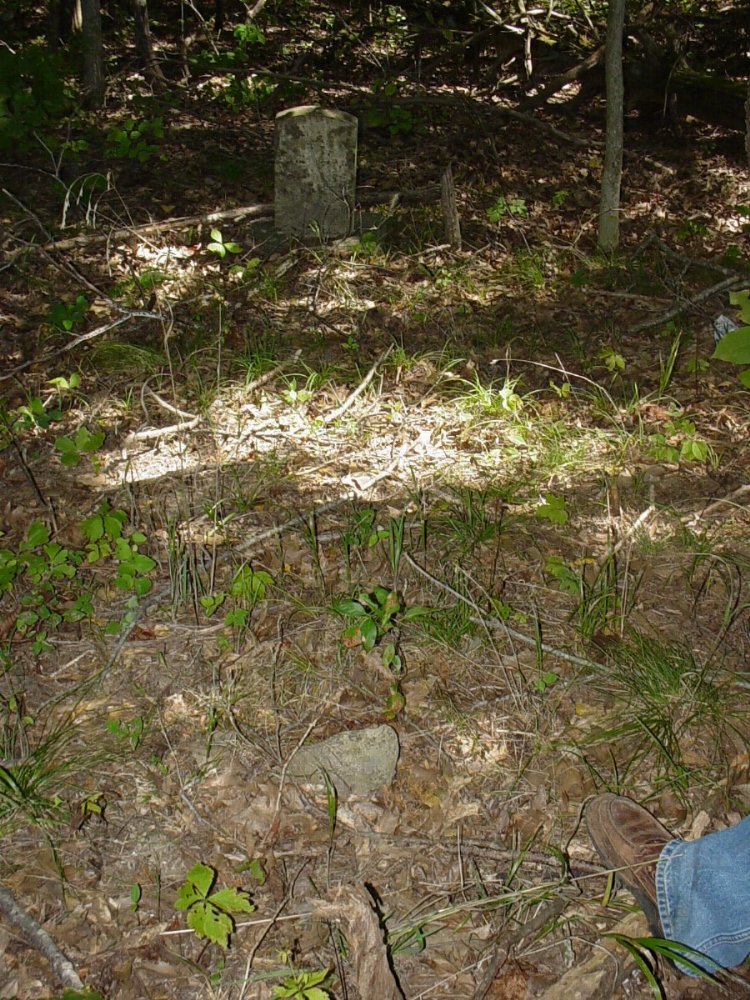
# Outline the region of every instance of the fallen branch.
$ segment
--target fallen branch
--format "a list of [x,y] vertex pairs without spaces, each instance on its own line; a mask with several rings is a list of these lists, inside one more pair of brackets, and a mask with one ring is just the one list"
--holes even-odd
[[[472,617],[472,621],[487,628],[503,630],[510,637],[528,646],[540,649],[546,653],[564,661],[577,665],[593,669],[601,673],[605,672],[605,667],[600,663],[568,653],[513,628],[499,618],[491,617]],[[434,584],[474,610],[474,605],[472,601],[444,581],[439,579],[417,563],[406,550],[402,557],[419,573]]]
[[44,365],[49,361],[71,350],[82,343],[95,338],[127,322],[130,316],[123,316],[117,320],[110,322],[77,337],[62,347],[49,352],[38,358],[32,358],[16,366],[0,376],[0,382],[10,379],[19,372],[25,370],[34,365]]
[[713,296],[723,291],[746,286],[748,282],[747,278],[740,275],[734,274],[701,291],[683,302],[679,303],[651,318],[643,321],[629,328],[629,333],[637,333],[649,328],[665,324],[678,315],[693,308]]
[[551,900],[541,907],[534,917],[526,921],[509,934],[505,923],[495,936],[494,953],[485,973],[471,1000],[485,1000],[500,970],[510,957],[512,950],[526,938],[535,934],[563,912],[571,903],[570,899],[561,895]]
[[583,60],[562,74],[556,77],[540,89],[537,94],[523,102],[522,107],[533,109],[539,108],[568,84],[577,81],[586,73],[604,63],[605,45],[602,44]]
[[332,423],[345,413],[362,393],[372,380],[378,368],[386,359],[392,351],[392,346],[383,351],[373,364],[365,377],[353,392],[346,398],[342,404],[333,411],[322,418],[322,423],[325,425]]
[[57,982],[66,990],[83,991],[84,985],[71,962],[61,951],[50,936],[29,913],[20,906],[7,888],[0,886],[0,911],[12,925],[19,930],[29,945],[39,951],[48,962]]
[[273,204],[262,203],[254,205],[212,212],[202,215],[175,217],[158,222],[129,227],[103,233],[85,233],[62,240],[53,240],[37,249],[52,250],[64,250],[79,246],[105,242],[125,240],[139,235],[143,236],[155,234],[177,228],[185,228],[230,220],[240,220],[248,218],[256,222],[261,221],[261,217],[273,217]]

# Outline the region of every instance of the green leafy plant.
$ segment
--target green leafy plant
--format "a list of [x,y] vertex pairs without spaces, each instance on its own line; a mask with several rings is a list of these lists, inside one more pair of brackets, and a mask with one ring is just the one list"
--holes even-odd
[[[750,290],[730,293],[730,302],[739,308],[742,325],[737,329],[726,334],[718,343],[712,356],[713,359],[724,361],[736,365],[750,365]],[[739,375],[739,380],[746,388],[750,388],[750,368],[745,368]]]
[[265,36],[259,26],[252,22],[243,24],[236,26],[233,33],[238,42],[238,47],[243,50],[251,46],[263,46],[266,42]]
[[70,332],[81,325],[90,307],[89,301],[83,294],[79,294],[73,302],[55,302],[50,309],[47,317],[49,324],[65,332]]
[[117,567],[115,585],[118,589],[130,591],[140,597],[150,592],[153,583],[147,576],[156,566],[155,560],[139,551],[139,547],[148,541],[146,536],[138,530],[132,530],[126,535],[127,515],[123,510],[112,509],[106,501],[95,515],[82,522],[81,529],[87,541],[86,552],[86,563],[93,564],[113,558]]
[[362,647],[368,653],[384,639],[389,638],[382,646],[382,660],[385,667],[399,674],[402,669],[402,661],[397,651],[398,641],[397,630],[400,624],[416,620],[428,614],[428,609],[418,606],[405,609],[400,596],[396,591],[377,585],[372,592],[360,592],[356,598],[344,598],[334,602],[333,608],[336,613],[351,622],[342,632],[341,639],[346,648]]
[[718,466],[718,456],[708,442],[697,436],[695,424],[686,417],[680,417],[666,423],[663,433],[658,433],[648,436],[649,453],[658,460],[675,463],[707,462],[713,467]]
[[81,381],[80,376],[77,372],[73,372],[69,378],[64,376],[59,376],[48,379],[48,384],[58,392],[59,399],[66,395],[72,395],[80,387]]
[[402,134],[411,134],[417,127],[417,121],[414,115],[409,109],[400,107],[392,103],[398,96],[400,91],[400,82],[392,80],[376,80],[373,87],[373,96],[364,116],[365,125],[370,128],[386,128],[391,136]]
[[164,137],[164,119],[160,116],[146,120],[139,120],[132,117],[110,130],[105,141],[105,152],[110,158],[137,161],[142,164],[156,158],[163,160],[167,158],[161,153]]
[[222,259],[226,257],[227,253],[233,254],[237,254],[241,252],[241,246],[234,242],[225,242],[220,229],[211,229],[211,242],[208,243],[206,248],[209,252],[213,253]]
[[272,1000],[329,1000],[331,993],[325,988],[331,976],[329,969],[310,971],[297,971],[284,979],[282,983],[275,986],[272,996]]
[[13,431],[21,433],[34,428],[45,429],[53,423],[62,419],[62,412],[59,407],[47,408],[41,398],[36,396],[29,399],[28,403],[20,405],[5,423],[10,423]]
[[471,382],[462,379],[456,380],[463,395],[462,403],[466,408],[478,411],[484,416],[494,417],[519,415],[524,406],[524,401],[521,395],[517,392],[518,384],[518,379],[505,378],[498,388],[495,382],[484,384],[477,372]]
[[20,634],[31,638],[33,652],[38,654],[51,648],[47,636],[63,622],[77,622],[93,612],[89,593],[79,593],[73,602],[68,599],[70,582],[74,578],[83,559],[82,553],[51,540],[49,530],[43,522],[32,522],[17,550],[0,549],[0,594],[9,592],[14,589],[20,591],[18,599],[20,608],[14,625]]
[[229,947],[229,938],[235,927],[234,914],[254,912],[255,907],[250,901],[249,893],[239,889],[227,888],[212,892],[217,876],[216,870],[199,862],[189,871],[183,884],[179,890],[175,905],[177,909],[187,912],[187,924],[199,937],[203,937],[225,949]]
[[42,38],[38,41],[23,47],[7,44],[0,47],[0,151],[14,154],[28,150],[36,144],[35,135],[46,134],[53,126],[71,113],[75,96],[72,88],[65,84],[66,71],[61,54],[52,53]]
[[104,432],[91,433],[87,428],[82,426],[76,432],[72,438],[67,436],[58,437],[55,441],[55,449],[60,453],[62,464],[69,467],[77,467],[85,455],[92,455],[100,449],[104,442],[105,436]]
[[612,347],[608,346],[601,349],[600,356],[607,370],[614,375],[616,375],[624,371],[626,367],[626,361],[623,355],[616,351]]
[[314,392],[306,386],[297,387],[297,377],[290,377],[287,383],[288,387],[281,391],[281,398],[289,405],[303,405],[311,400],[314,396]]
[[527,217],[529,213],[525,199],[517,197],[506,198],[504,195],[499,195],[495,201],[487,210],[487,215],[488,219],[492,224],[496,224],[508,216],[522,218]]
[[117,718],[109,719],[106,723],[107,730],[117,738],[128,742],[132,750],[136,750],[142,741],[145,727],[144,721],[142,717],[138,717],[125,722]]
[[542,671],[536,678],[533,683],[534,688],[538,693],[543,694],[551,687],[557,683],[559,679],[559,675],[552,671]]
[[543,502],[536,508],[535,515],[538,519],[546,520],[553,524],[563,526],[568,523],[569,518],[565,498],[552,493],[549,493],[544,496]]
[[223,623],[228,627],[244,629],[249,622],[251,613],[258,603],[265,599],[268,588],[274,584],[273,576],[265,570],[254,570],[249,563],[244,563],[235,574],[228,590],[201,597],[200,602],[207,615],[214,615],[231,597],[237,605],[227,612]]

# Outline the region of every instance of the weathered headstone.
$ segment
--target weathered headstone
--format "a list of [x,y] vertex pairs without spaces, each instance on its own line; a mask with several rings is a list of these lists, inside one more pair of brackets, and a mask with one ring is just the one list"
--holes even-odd
[[355,199],[357,146],[357,118],[347,113],[315,106],[298,106],[279,113],[276,117],[275,202],[275,227],[278,232],[300,236],[343,237],[350,232],[352,211]]

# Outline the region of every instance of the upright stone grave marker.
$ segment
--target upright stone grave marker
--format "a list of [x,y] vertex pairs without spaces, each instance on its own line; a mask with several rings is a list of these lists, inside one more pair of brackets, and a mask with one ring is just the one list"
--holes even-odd
[[275,197],[275,227],[278,232],[300,236],[312,236],[316,230],[324,237],[339,237],[348,235],[351,225],[351,215],[356,193],[357,118],[344,112],[313,106],[298,106],[279,113],[276,118]]

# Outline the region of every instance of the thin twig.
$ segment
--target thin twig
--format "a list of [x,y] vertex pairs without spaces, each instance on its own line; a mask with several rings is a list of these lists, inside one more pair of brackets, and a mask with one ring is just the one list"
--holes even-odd
[[321,716],[320,713],[308,726],[304,733],[282,767],[273,818],[262,841],[263,846],[268,845],[276,836],[280,818],[282,798],[288,768],[296,755],[303,746],[309,736],[318,724]]
[[82,343],[95,338],[127,322],[131,317],[126,315],[79,336],[75,338],[62,347],[47,353],[38,358],[33,358],[16,366],[0,376],[0,382],[9,379],[19,372],[27,369],[34,365],[44,365],[49,361],[73,349]]
[[654,317],[643,321],[629,328],[629,333],[637,333],[649,328],[667,323],[676,316],[693,308],[715,295],[723,291],[734,288],[738,288],[747,284],[749,280],[739,275],[735,274],[725,278],[684,301],[673,306]]
[[[565,652],[511,627],[505,622],[495,617],[475,616],[471,620],[485,627],[500,629],[506,632],[509,636],[526,645],[543,650],[544,652],[557,658],[576,665],[594,669],[599,672],[605,671],[605,667],[600,663]],[[475,606],[471,600],[444,581],[435,576],[417,563],[405,550],[402,555],[410,565],[431,582],[474,610]]]
[[595,563],[596,570],[600,571],[608,561],[614,557],[622,548],[625,544],[651,516],[655,510],[654,506],[650,504],[638,517],[622,534],[615,545],[607,549]]
[[302,353],[301,349],[297,349],[289,358],[275,366],[275,367],[263,375],[253,380],[244,387],[244,392],[249,393],[261,387],[271,381],[278,374],[292,363],[299,359]]
[[384,362],[393,349],[390,345],[376,360],[365,377],[356,388],[344,401],[339,407],[322,418],[322,423],[327,426],[345,413],[362,393],[372,380],[379,366]]
[[64,257],[56,257],[54,252],[54,240],[50,232],[38,216],[27,206],[3,187],[2,192],[22,210],[35,224],[53,249],[39,249],[57,266],[65,270],[79,282],[120,313],[130,318],[164,319],[160,314],[145,310],[133,310],[118,303],[100,289],[92,282],[71,262]]
[[559,895],[541,907],[533,918],[525,920],[522,925],[509,933],[505,925],[496,933],[493,948],[493,956],[482,979],[473,996],[473,1000],[483,1000],[488,994],[499,971],[508,959],[512,949],[526,938],[540,931],[549,921],[558,916],[570,905],[571,900],[563,895]]
[[132,443],[139,441],[158,439],[176,434],[193,429],[201,423],[203,417],[197,416],[190,420],[160,428],[153,428],[129,434],[124,443],[126,447]]

